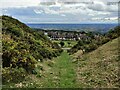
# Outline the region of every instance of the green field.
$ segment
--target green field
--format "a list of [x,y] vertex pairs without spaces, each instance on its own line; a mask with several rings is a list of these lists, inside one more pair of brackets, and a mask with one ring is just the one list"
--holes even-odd
[[[63,48],[70,48],[77,44],[77,41],[73,40],[65,40],[61,42],[64,42],[64,44]],[[60,45],[59,42],[60,44],[61,40],[54,40],[51,42],[55,42]]]

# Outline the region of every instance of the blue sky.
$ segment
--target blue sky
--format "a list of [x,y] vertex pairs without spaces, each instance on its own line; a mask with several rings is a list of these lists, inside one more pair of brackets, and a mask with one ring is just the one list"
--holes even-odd
[[118,6],[117,2],[120,0],[18,0],[0,0],[0,9],[2,9],[2,12],[0,12],[1,15],[8,15],[16,18],[25,23],[117,23],[118,19]]

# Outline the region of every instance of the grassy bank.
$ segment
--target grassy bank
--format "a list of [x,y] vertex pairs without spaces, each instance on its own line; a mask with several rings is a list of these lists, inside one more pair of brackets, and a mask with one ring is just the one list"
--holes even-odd
[[77,71],[76,70],[78,77],[78,86],[81,87],[89,87],[96,88],[94,87],[110,88],[120,87],[119,82],[119,78],[118,74],[119,70],[119,63],[118,56],[119,58],[118,51],[118,38],[116,39],[111,41],[95,50],[96,51],[91,52],[80,57],[80,55],[78,61],[79,65]]

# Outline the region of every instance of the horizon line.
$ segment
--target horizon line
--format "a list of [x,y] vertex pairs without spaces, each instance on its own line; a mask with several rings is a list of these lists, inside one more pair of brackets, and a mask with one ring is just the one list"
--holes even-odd
[[118,22],[116,23],[25,23],[28,24],[120,24]]

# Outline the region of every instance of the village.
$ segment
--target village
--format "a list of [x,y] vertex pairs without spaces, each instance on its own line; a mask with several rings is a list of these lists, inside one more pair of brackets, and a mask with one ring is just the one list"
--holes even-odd
[[81,31],[82,32],[72,31],[53,31],[47,30],[49,31],[46,30],[44,31],[43,31],[45,35],[47,35],[50,40],[64,40],[62,41],[70,40],[68,41],[75,40],[73,41],[84,40],[82,39],[87,40],[89,40],[91,37],[95,39],[99,39],[100,37],[100,35],[98,34],[91,34],[91,32],[87,32]]

